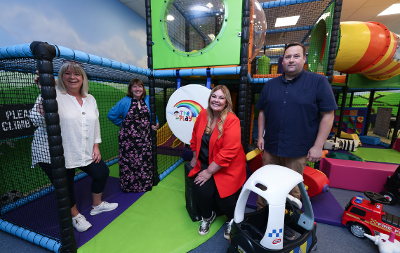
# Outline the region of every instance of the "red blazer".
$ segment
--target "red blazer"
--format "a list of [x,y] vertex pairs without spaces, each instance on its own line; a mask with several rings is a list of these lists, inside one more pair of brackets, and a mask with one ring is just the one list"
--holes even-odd
[[[241,131],[239,119],[233,114],[229,113],[226,118],[223,128],[223,134],[219,140],[217,139],[220,133],[216,125],[210,139],[209,148],[209,164],[213,162],[223,167],[213,175],[220,197],[223,198],[227,197],[238,191],[244,183],[246,179],[246,160],[244,151],[241,142]],[[198,158],[201,146],[201,140],[207,124],[207,113],[205,108],[199,114],[194,126],[190,147],[194,151],[196,151],[197,159],[197,165],[189,172],[189,177],[193,177],[201,170],[201,164]]]

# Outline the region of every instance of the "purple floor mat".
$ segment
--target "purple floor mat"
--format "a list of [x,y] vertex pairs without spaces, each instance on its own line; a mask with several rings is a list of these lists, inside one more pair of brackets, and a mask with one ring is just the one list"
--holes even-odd
[[367,148],[377,148],[382,149],[386,149],[388,148],[380,145],[375,145],[363,143],[362,142],[362,146],[360,147]]
[[[329,192],[315,196],[310,199],[312,206],[314,214],[314,220],[317,222],[336,226],[340,226],[345,227],[341,224],[341,220],[344,210],[330,192]],[[256,209],[257,194],[252,191],[249,195],[248,200],[246,206],[250,208]]]
[[[145,193],[124,193],[120,190],[118,178],[109,177],[106,184],[102,199],[108,202],[118,203],[119,207],[112,211],[99,214],[95,216],[90,216],[90,211],[92,203],[92,198],[90,189],[92,180],[89,176],[75,182],[75,195],[77,199],[77,206],[80,213],[93,225],[90,229],[82,233],[78,232],[74,229],[77,246],[78,248],[87,242],[95,236],[130,206]],[[60,234],[55,202],[55,193],[53,192],[3,215],[2,218],[15,224],[43,234],[53,238],[60,239]]]
[[1,218],[14,224],[18,226],[23,227],[29,230],[34,231],[46,235],[51,238],[56,239],[60,241],[61,237],[59,227],[58,218],[55,199],[55,193],[53,192],[51,193],[13,210],[1,216]]
[[341,223],[342,216],[344,212],[344,210],[332,194],[331,192],[327,192],[310,198],[314,214],[314,218],[316,222],[338,226],[345,227]]
[[246,206],[250,208],[257,209],[256,200],[257,202],[257,197],[258,195],[252,191],[251,191],[249,195],[248,200]]
[[77,199],[77,208],[86,218],[92,225],[92,228],[82,233],[80,233],[74,230],[77,246],[78,248],[90,240],[95,236],[122,213],[144,194],[144,192],[138,193],[126,193],[122,192],[119,186],[118,178],[109,177],[103,194],[102,200],[119,204],[118,208],[112,211],[99,214],[95,216],[90,216],[90,211],[92,203],[92,198],[90,189],[92,180],[89,176],[75,183],[75,192]]

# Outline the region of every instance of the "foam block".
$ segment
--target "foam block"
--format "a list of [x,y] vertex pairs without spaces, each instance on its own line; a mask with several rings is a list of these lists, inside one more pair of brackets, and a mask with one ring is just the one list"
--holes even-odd
[[393,146],[393,149],[399,151],[400,153],[400,138],[397,138]]
[[374,145],[378,145],[380,142],[380,138],[375,136],[359,136],[359,138],[361,142],[362,143]]
[[380,192],[385,190],[384,185],[388,176],[393,174],[398,166],[399,165],[368,162],[362,162],[356,161],[335,159],[327,158],[323,158],[321,161],[320,170],[326,174],[329,179],[331,187],[363,192],[366,191]]

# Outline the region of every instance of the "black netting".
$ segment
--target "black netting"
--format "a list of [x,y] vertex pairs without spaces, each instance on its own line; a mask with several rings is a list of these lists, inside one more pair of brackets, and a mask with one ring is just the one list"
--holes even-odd
[[220,32],[224,18],[224,6],[222,0],[203,0],[189,1],[175,0],[169,10],[167,17],[167,30],[170,41],[176,49],[186,52],[190,52],[200,50],[212,43]]
[[[324,46],[329,44],[330,32],[332,26],[333,8],[328,8],[332,0],[323,0],[317,1],[264,9],[265,16],[267,21],[267,30],[263,47],[257,54],[257,59],[265,55],[265,57],[258,61],[257,73],[251,73],[265,75],[278,73],[278,59],[283,56],[284,49],[284,45],[294,42],[300,42],[306,45],[306,49],[307,59],[305,68],[310,71],[315,72],[326,73],[328,54]],[[294,16],[300,16],[294,25],[275,27],[277,18],[293,17]],[[315,23],[319,23],[321,27],[315,27],[313,34],[311,31]],[[310,40],[312,34],[315,36],[316,40]],[[272,2],[260,0],[259,3],[268,2]],[[270,59],[268,61],[264,60],[266,56]],[[324,19],[326,22],[319,22]],[[312,57],[308,54],[312,54]]]
[[[45,156],[47,148],[47,138],[41,137],[34,138],[35,131],[47,131],[36,122],[39,117],[31,112],[39,95],[40,91],[34,81],[37,67],[35,59],[9,59],[0,61],[0,115],[1,123],[0,140],[0,175],[1,179],[0,190],[0,204],[1,214],[0,218],[8,222],[54,239],[60,242],[60,236],[54,192],[51,181],[52,176],[51,169],[39,163],[45,161],[50,162],[50,158]],[[100,116],[100,122],[102,142],[100,148],[102,159],[110,164],[117,162],[119,153],[118,144],[119,127],[115,126],[107,117],[109,110],[122,98],[126,96],[128,84],[131,79],[138,78],[144,82],[147,94],[149,94],[148,85],[150,79],[146,76],[89,64],[81,64],[89,79],[89,92],[96,100]],[[158,173],[161,174],[181,158],[184,145],[172,133],[169,129],[165,119],[165,107],[170,96],[176,88],[176,83],[172,81],[155,79],[155,104],[160,126],[157,135],[157,161]],[[56,75],[64,60],[56,57],[53,62],[54,74]]]
[[[52,177],[51,170],[45,172],[36,164],[32,162],[35,158],[31,150],[35,128],[29,114],[40,92],[33,80],[35,76],[36,65],[36,61],[32,59],[16,59],[14,60],[4,60],[0,61],[0,83],[1,87],[0,98],[1,132],[0,130],[0,173],[2,178],[0,186],[0,199],[1,219],[57,240],[61,240],[58,222],[54,193],[50,193],[52,184],[49,178]],[[39,142],[47,143],[47,140],[38,139]],[[35,201],[29,202],[28,198]],[[49,159],[48,156],[43,159]],[[45,174],[48,172],[49,176]]]
[[[370,136],[379,136],[382,143],[390,144],[392,137],[394,133],[396,115],[398,114],[398,110],[400,98],[400,92],[396,90],[390,90],[386,91],[376,91],[374,95],[371,112],[369,130],[366,134]],[[370,99],[371,92],[354,92],[353,99],[351,99],[351,93],[347,93],[345,107],[363,108],[367,109]],[[375,130],[377,115],[379,108],[388,108],[390,112],[386,116],[387,125],[383,134],[377,134]],[[341,105],[343,96],[341,93],[337,94],[338,98],[338,105]],[[344,115],[344,121],[347,122],[348,120],[348,116]],[[337,112],[336,116],[337,118],[339,114]],[[400,136],[399,132],[396,136]],[[380,118],[378,116],[378,121]]]

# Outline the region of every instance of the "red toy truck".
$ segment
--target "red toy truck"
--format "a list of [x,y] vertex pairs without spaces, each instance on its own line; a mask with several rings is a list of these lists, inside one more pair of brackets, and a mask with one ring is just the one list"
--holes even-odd
[[389,235],[392,230],[396,233],[396,240],[400,240],[400,217],[391,214],[383,211],[382,204],[389,204],[389,200],[384,197],[385,196],[373,192],[367,191],[363,193],[370,199],[370,201],[359,196],[352,198],[346,207],[342,219],[342,224],[345,225],[349,224],[349,229],[352,234],[360,238],[365,238],[364,233],[375,236],[377,232]]

